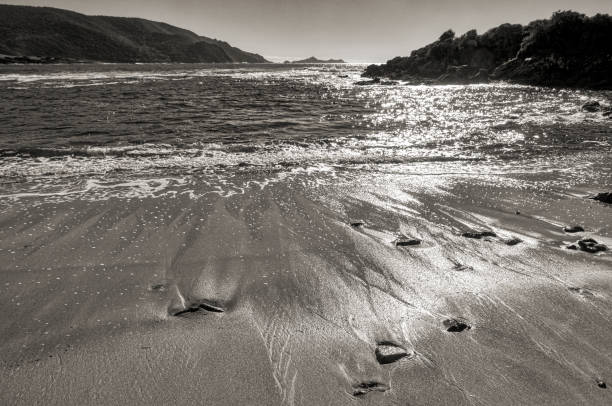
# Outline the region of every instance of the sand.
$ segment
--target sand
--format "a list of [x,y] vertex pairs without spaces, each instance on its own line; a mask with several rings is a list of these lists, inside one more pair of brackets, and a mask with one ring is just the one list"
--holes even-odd
[[[602,186],[590,184],[541,188],[537,177],[525,176],[482,182],[482,176],[427,176],[394,170],[372,176],[360,174],[321,176],[319,180],[307,173],[270,182],[265,187],[245,181],[261,175],[245,172],[243,192],[229,196],[209,192],[202,182],[197,199],[191,194],[162,194],[130,199],[117,197],[93,201],[84,196],[52,202],[34,197],[3,203],[0,219],[0,405],[152,405],[175,404],[224,405],[329,405],[362,404],[405,405],[610,405],[612,396],[612,254],[567,250],[566,245],[588,236],[612,247],[612,206],[584,198]],[[393,244],[400,235],[422,243],[404,246]],[[496,235],[469,239],[461,233],[490,231]],[[568,235],[563,226],[582,225],[587,231]],[[392,354],[381,364],[376,353]],[[608,381],[608,388],[599,388],[597,381]]]

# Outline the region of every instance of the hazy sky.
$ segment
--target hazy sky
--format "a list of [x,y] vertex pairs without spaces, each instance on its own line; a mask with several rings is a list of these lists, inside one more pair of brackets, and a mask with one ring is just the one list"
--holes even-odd
[[312,55],[323,58],[341,58],[353,62],[383,62],[397,55],[406,55],[412,50],[437,39],[442,32],[449,28],[460,34],[472,28],[480,32],[505,22],[526,23],[535,19],[549,17],[554,11],[571,9],[590,15],[600,12],[612,14],[612,0],[359,0],[39,0],[9,0],[2,3],[29,5],[43,5],[69,9],[87,14],[122,16],[134,16],[165,22],[191,30],[199,34],[224,40],[244,50],[260,53],[273,60],[307,57]]

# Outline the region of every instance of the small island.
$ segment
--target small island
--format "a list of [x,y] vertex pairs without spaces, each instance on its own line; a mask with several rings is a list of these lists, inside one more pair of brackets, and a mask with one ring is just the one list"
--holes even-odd
[[288,61],[288,60],[283,63],[288,64],[342,64],[346,63],[344,60],[340,59],[334,59],[322,60],[317,58],[313,56],[302,60],[290,61]]
[[409,57],[397,57],[382,65],[369,65],[362,76],[373,78],[387,78],[419,84],[458,84],[485,83],[491,80],[498,80],[527,85],[603,89],[612,89],[612,17],[606,14],[598,14],[592,17],[571,11],[554,13],[550,19],[536,20],[525,26],[517,24],[503,24],[480,35],[474,29],[457,38],[452,30],[445,31],[437,41],[412,52]]

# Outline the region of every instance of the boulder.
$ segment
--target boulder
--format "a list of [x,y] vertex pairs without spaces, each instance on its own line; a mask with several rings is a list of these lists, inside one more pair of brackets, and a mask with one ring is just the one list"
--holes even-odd
[[582,111],[591,112],[597,112],[601,111],[602,107],[600,103],[597,101],[589,101],[582,106]]
[[612,192],[601,192],[603,193],[598,193],[596,196],[590,197],[590,199],[598,201],[605,203],[612,204]]
[[569,233],[574,233],[583,232],[585,231],[583,227],[579,225],[575,225],[571,226],[567,226],[563,228],[564,232]]
[[523,241],[521,239],[514,237],[516,238],[511,238],[504,241],[505,244],[509,246],[514,246],[519,244]]
[[578,241],[577,243],[580,250],[586,252],[591,253],[595,253],[607,250],[607,246],[604,245],[599,243],[595,240],[591,238],[586,238],[588,239],[583,239]]
[[408,357],[409,355],[408,351],[402,347],[396,344],[388,342],[382,342],[377,345],[375,352],[376,357],[377,361],[381,364],[387,364],[395,362],[405,357]]
[[446,331],[455,333],[460,332],[471,329],[471,326],[465,322],[461,320],[457,319],[448,319],[443,321],[443,324],[446,329]]
[[475,231],[471,232],[465,232],[461,234],[462,237],[476,239],[481,239],[484,237],[497,237],[497,233],[490,231]]
[[399,236],[395,241],[394,239],[394,244],[397,246],[413,246],[420,245],[422,241],[419,239],[406,237],[404,236]]

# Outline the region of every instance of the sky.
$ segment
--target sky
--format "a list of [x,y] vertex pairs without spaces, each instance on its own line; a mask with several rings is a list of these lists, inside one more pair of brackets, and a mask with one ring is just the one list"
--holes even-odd
[[523,24],[536,19],[549,17],[554,11],[571,9],[590,15],[597,13],[612,14],[612,0],[225,0],[8,0],[2,2],[8,4],[47,6],[69,9],[86,14],[138,17],[164,22],[184,28],[205,36],[223,40],[246,51],[259,53],[270,60],[277,61],[315,56],[321,58],[341,58],[349,62],[383,62],[396,56],[406,56],[412,51],[435,40],[449,27],[459,35],[475,27],[480,33],[505,22]]

